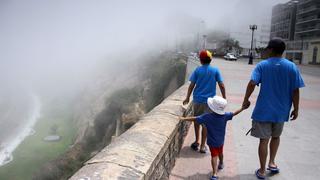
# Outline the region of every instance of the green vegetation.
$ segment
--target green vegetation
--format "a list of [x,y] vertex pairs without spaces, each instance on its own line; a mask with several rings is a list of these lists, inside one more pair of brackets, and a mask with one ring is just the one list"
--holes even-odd
[[[42,117],[38,120],[34,128],[36,133],[26,138],[13,153],[13,161],[8,164],[4,166],[0,167],[0,179],[7,180],[25,180],[32,179],[32,174],[36,171],[45,163],[51,160],[64,153],[72,143],[76,132],[76,130],[72,122],[72,115],[69,107],[65,105],[58,103],[59,104],[53,103],[55,104],[49,104],[43,105]],[[45,142],[43,138],[51,134],[52,130],[51,127],[55,127],[57,135],[61,136],[61,140],[56,142]],[[49,110],[51,111],[45,111],[48,109],[53,106],[55,106]]]
[[[141,82],[134,87],[117,90],[105,99],[106,105],[104,109],[95,117],[94,126],[87,129],[85,137],[79,142],[68,149],[68,147],[72,142],[73,137],[76,132],[72,123],[70,109],[71,105],[67,107],[57,106],[51,107],[51,111],[44,113],[45,117],[38,122],[36,128],[37,133],[27,138],[14,154],[15,160],[7,166],[0,170],[0,179],[7,179],[14,180],[23,179],[48,180],[67,179],[79,169],[86,160],[110,143],[112,137],[115,133],[117,126],[117,119],[121,120],[122,114],[130,114],[134,109],[133,107],[135,103],[142,102],[143,106],[141,110],[147,112],[160,103],[165,97],[165,92],[172,81],[177,80],[175,89],[184,83],[186,66],[185,60],[181,57],[165,53],[158,56],[149,57],[153,59],[142,65],[140,77]],[[55,134],[62,136],[62,140],[58,142],[45,142],[42,140],[46,135]],[[123,132],[134,124],[128,123],[126,124],[121,124],[119,131]],[[60,102],[57,104],[64,104]]]
[[106,100],[106,108],[97,115],[94,122],[94,126],[86,136],[80,143],[74,145],[73,147],[63,154],[49,162],[45,163],[32,177],[36,180],[48,180],[67,179],[78,169],[82,166],[83,162],[87,161],[91,157],[93,152],[98,152],[108,144],[110,143],[111,137],[115,134],[116,126],[116,120],[120,118],[122,114],[130,111],[128,107],[139,100],[139,92],[140,90],[136,88],[130,89],[122,89],[115,92],[110,95]]
[[211,50],[213,51],[215,55],[222,56],[229,52],[240,54],[243,50],[243,49],[240,45],[238,40],[234,39],[229,37],[229,34],[223,31],[214,30],[214,31],[209,32],[207,38],[208,42],[215,43],[217,43],[217,48]]
[[155,61],[151,61],[148,65],[148,68],[145,73],[145,78],[150,80],[151,84],[150,85],[150,89],[145,96],[148,98],[144,99],[146,107],[146,112],[149,112],[153,108],[160,103],[165,99],[164,94],[169,85],[171,80],[175,77],[177,78],[177,83],[178,87],[184,84],[185,75],[186,67],[186,63],[182,59],[184,58],[180,57],[173,58],[172,54],[164,55],[157,57]]

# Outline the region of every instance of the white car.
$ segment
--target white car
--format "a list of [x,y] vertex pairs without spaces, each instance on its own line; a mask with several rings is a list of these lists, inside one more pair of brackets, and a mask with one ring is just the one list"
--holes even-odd
[[236,59],[238,58],[234,55],[230,53],[227,53],[224,57],[224,59],[234,61],[238,60]]

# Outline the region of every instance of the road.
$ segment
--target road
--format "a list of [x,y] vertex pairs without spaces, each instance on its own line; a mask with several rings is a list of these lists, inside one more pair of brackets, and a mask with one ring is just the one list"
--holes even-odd
[[[299,116],[297,120],[285,124],[277,157],[276,162],[281,170],[279,174],[272,176],[269,174],[267,179],[278,180],[315,180],[320,178],[320,142],[318,138],[320,134],[320,68],[309,66],[299,66],[301,72],[306,85],[306,87],[301,89],[300,108]],[[251,128],[251,115],[259,89],[257,87],[251,99],[252,104],[250,108],[234,118],[232,121],[228,123],[224,152],[225,156],[225,169],[219,172],[220,179],[237,180],[256,180],[254,172],[259,166],[257,153],[258,139],[245,135],[247,131]],[[194,133],[191,125],[178,158],[169,178],[170,180],[183,179],[192,179],[196,180],[209,179],[211,173],[210,158],[210,153],[204,155],[191,150],[189,146],[194,140]],[[229,103],[227,111],[232,111],[240,107],[251,72],[255,65],[247,65],[247,60],[243,59],[236,62],[232,62],[215,58],[211,64],[218,67],[222,73],[226,87],[227,93],[227,98]]]

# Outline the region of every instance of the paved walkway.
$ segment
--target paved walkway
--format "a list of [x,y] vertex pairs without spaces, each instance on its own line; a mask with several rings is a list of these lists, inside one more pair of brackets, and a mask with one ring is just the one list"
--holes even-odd
[[[277,158],[277,163],[281,170],[280,174],[272,176],[269,175],[267,179],[278,180],[315,180],[320,178],[320,142],[318,138],[320,134],[320,69],[313,69],[314,72],[308,74],[308,67],[300,66],[307,87],[303,88],[301,93],[299,118],[293,122],[286,123],[282,136]],[[250,118],[259,89],[257,87],[251,99],[252,105],[249,109],[243,112],[228,123],[224,152],[225,156],[225,169],[219,172],[220,179],[235,180],[255,180],[254,172],[258,167],[258,157],[257,153],[258,139],[244,135],[251,126],[251,122]],[[196,180],[209,179],[211,173],[210,154],[201,154],[190,149],[190,145],[194,140],[194,135],[193,126],[190,126],[189,132],[185,140],[179,156],[169,178],[171,180],[191,179]],[[227,98],[229,103],[227,111],[232,111],[240,107],[249,77],[254,66],[247,65],[246,61],[231,62],[220,59],[215,59],[212,64],[218,67],[221,71],[225,82],[227,93]]]

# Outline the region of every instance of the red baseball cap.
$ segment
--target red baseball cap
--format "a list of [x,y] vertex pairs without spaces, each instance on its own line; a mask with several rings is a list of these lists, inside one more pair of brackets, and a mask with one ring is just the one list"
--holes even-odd
[[199,55],[200,59],[204,59],[208,58],[212,59],[212,53],[210,51],[206,50],[202,50]]

